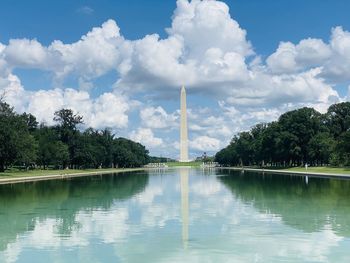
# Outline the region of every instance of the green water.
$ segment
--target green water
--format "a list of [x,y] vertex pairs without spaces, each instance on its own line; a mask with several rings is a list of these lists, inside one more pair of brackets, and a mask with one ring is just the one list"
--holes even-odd
[[350,181],[331,179],[307,178],[295,176],[271,175],[222,171],[204,171],[200,169],[181,168],[162,171],[130,173],[79,178],[63,181],[52,181],[0,186],[0,262],[55,262],[82,262],[86,263],[113,262],[350,262]]

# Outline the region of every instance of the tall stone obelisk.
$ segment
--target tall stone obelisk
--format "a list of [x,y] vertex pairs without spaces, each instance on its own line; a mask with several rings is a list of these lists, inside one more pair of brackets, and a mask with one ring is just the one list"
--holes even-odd
[[188,155],[188,138],[187,119],[187,115],[186,96],[186,91],[184,85],[181,89],[181,93],[180,110],[181,114],[180,133],[180,162],[189,162]]

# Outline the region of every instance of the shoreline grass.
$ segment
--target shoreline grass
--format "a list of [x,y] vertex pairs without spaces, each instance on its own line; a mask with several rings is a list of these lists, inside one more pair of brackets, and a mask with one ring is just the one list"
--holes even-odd
[[320,173],[339,174],[350,174],[350,167],[330,167],[325,166],[321,167],[308,167],[307,169],[304,167],[296,167],[280,169],[281,170],[292,171],[310,173]]
[[170,167],[179,167],[183,166],[194,167],[201,167],[199,166],[203,163],[202,162],[198,162],[195,161],[191,162],[170,162],[164,163]]

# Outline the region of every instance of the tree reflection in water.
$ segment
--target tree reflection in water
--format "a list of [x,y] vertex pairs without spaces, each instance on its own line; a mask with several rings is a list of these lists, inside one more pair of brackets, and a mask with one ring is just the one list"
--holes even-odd
[[76,178],[69,180],[58,180],[16,184],[12,185],[4,185],[0,186],[0,223],[0,250],[4,250],[9,242],[15,240],[18,234],[34,229],[36,222],[50,218],[56,218],[60,223],[57,234],[63,236],[68,236],[72,230],[80,227],[76,220],[76,214],[81,211],[102,210],[108,211],[115,200],[125,200],[143,191],[147,185],[149,178],[148,174],[132,172],[134,173],[120,173],[112,175],[105,175],[89,177]]
[[306,232],[316,232],[326,228],[330,228],[336,233],[341,236],[350,237],[350,181],[346,180],[322,178],[308,178],[307,184],[304,177],[300,176],[262,174],[249,172],[227,171],[219,171],[219,180],[238,198],[244,202],[251,204],[262,213],[268,213],[280,215],[283,221],[288,225]]

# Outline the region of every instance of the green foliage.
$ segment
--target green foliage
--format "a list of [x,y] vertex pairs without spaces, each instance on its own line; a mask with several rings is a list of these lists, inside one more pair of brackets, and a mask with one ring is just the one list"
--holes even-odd
[[30,114],[24,113],[20,116],[24,119],[24,120],[28,129],[30,132],[34,132],[36,130],[38,126],[38,121],[37,123],[36,117],[29,113]]
[[77,129],[77,125],[82,124],[83,122],[83,117],[73,113],[74,112],[70,109],[62,109],[60,110],[55,112],[55,114],[54,121],[58,122],[59,126],[61,130],[67,130],[72,131]]
[[321,132],[317,134],[309,141],[308,148],[310,157],[314,160],[318,160],[321,164],[326,164],[330,163],[330,159],[332,154],[335,150],[336,142],[329,132]]
[[75,156],[78,154],[77,149],[79,141],[79,136],[78,125],[83,124],[83,117],[79,115],[73,113],[72,109],[62,109],[55,112],[54,120],[57,124],[56,129],[58,134],[61,141],[68,146],[69,154],[69,160],[72,169],[77,159],[82,158],[79,156]]
[[215,161],[221,164],[229,166],[236,165],[239,163],[239,157],[234,143],[231,143],[231,144],[217,153],[215,157]]
[[335,138],[338,138],[342,134],[350,129],[350,102],[345,102],[341,103],[335,104],[329,107],[325,117],[326,117],[325,120],[328,127]]
[[140,144],[124,138],[119,138],[114,141],[113,150],[113,162],[119,167],[137,167],[148,163],[149,161],[148,151],[144,146]]
[[36,131],[35,135],[37,139],[39,147],[38,148],[38,156],[37,163],[45,168],[49,165],[53,165],[53,166],[62,168],[66,166],[69,161],[69,155],[68,146],[58,139],[59,137],[55,129],[51,127],[42,126]]
[[350,165],[350,102],[331,105],[326,114],[322,114],[311,108],[306,107],[288,112],[281,115],[278,121],[266,124],[259,124],[255,126],[248,132],[244,132],[240,133],[232,139],[230,145],[217,153],[215,158],[220,164],[228,166],[245,165],[258,165],[263,166],[267,165],[282,166],[297,166],[307,163],[314,165],[325,165],[329,164],[338,165]]
[[62,168],[100,168],[123,167],[139,167],[149,162],[148,150],[141,144],[122,138],[117,138],[107,129],[101,131],[90,128],[82,132],[77,127],[83,123],[83,117],[73,113],[71,109],[63,109],[55,113],[54,121],[58,124],[53,127],[49,127],[42,124],[38,126],[35,116],[25,113],[21,115],[16,114],[12,107],[0,100],[0,172],[4,171],[7,166],[18,165],[27,168],[30,166],[40,165],[45,169],[49,167]]
[[340,164],[348,166],[350,165],[350,132],[349,130],[347,131],[342,133],[338,138],[338,142],[336,146],[336,151],[338,154],[338,160]]
[[26,166],[27,167],[34,162],[35,162],[36,158],[37,144],[34,138],[30,133],[25,119],[14,112],[13,108],[4,102],[0,101],[0,172],[4,171],[6,167],[14,163]]

